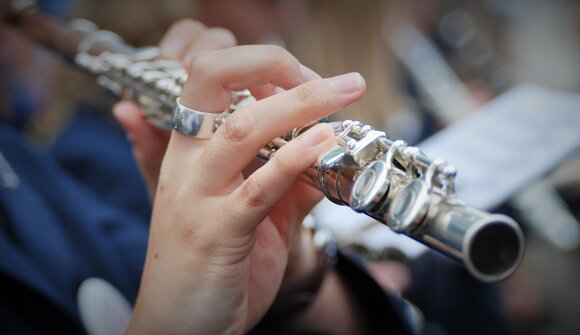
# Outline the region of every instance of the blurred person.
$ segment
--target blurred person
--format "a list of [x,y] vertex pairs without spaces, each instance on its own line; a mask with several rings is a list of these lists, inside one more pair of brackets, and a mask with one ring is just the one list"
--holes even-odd
[[305,15],[304,0],[198,0],[199,20],[210,26],[216,26],[223,27],[233,32],[240,44],[284,44],[285,39],[304,23]]
[[323,75],[328,75],[347,69],[356,70],[363,75],[369,84],[368,92],[356,107],[348,107],[335,115],[335,119],[355,119],[379,129],[387,131],[391,136],[415,143],[423,136],[423,122],[414,103],[406,93],[402,84],[400,70],[384,40],[385,18],[394,5],[391,1],[375,0],[356,1],[341,0],[337,1],[308,1],[304,26],[289,37],[288,48],[313,69]]
[[[19,116],[10,103],[5,103],[0,113],[0,247],[3,256],[0,261],[0,326],[6,333],[38,333],[43,332],[78,333],[83,331],[81,326],[76,304],[77,289],[83,280],[90,277],[101,277],[112,283],[131,301],[135,297],[146,245],[147,225],[131,211],[111,204],[99,197],[94,190],[80,182],[61,166],[53,154],[32,143],[23,131]],[[0,27],[0,63],[28,65],[22,62],[35,53],[33,47],[15,31],[3,23]],[[8,77],[19,67],[3,67],[2,80]],[[25,95],[22,99],[26,101],[33,98]],[[36,68],[28,64],[30,69]]]

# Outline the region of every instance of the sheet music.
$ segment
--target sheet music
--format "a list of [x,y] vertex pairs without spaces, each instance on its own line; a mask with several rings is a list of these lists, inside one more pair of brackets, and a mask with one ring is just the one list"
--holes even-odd
[[487,105],[480,111],[454,124],[424,141],[419,146],[430,158],[442,157],[457,167],[457,190],[459,197],[476,207],[486,210],[492,210],[507,200],[522,188],[546,174],[580,149],[580,94],[566,93],[533,86],[522,86],[509,91]]

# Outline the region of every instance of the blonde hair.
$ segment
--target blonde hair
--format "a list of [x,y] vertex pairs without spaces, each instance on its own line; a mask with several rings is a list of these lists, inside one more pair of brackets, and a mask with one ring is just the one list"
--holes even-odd
[[384,42],[382,31],[385,7],[382,0],[366,0],[362,1],[344,0],[318,0],[308,2],[307,13],[308,17],[303,30],[293,36],[288,43],[289,49],[306,65],[325,77],[337,75],[346,72],[356,71],[362,74],[367,84],[367,92],[364,98],[352,107],[348,107],[332,117],[336,119],[355,119],[383,130],[392,112],[403,108],[404,100],[397,86],[392,64],[393,59]]

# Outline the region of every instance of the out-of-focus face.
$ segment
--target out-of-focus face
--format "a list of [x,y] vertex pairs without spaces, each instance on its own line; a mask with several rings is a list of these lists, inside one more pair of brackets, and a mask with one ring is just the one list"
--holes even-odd
[[227,28],[233,32],[237,38],[240,44],[252,44],[268,42],[272,35],[283,35],[293,28],[292,27],[298,24],[303,14],[303,4],[301,0],[200,0],[200,20],[209,26],[215,26]]

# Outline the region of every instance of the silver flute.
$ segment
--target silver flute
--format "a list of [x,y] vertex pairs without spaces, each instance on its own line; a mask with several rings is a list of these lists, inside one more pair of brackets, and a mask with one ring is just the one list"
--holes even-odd
[[[514,220],[504,215],[487,213],[470,206],[456,196],[454,184],[457,169],[442,159],[431,159],[418,149],[400,141],[392,141],[386,133],[355,121],[331,122],[334,128],[337,146],[301,176],[336,204],[348,206],[381,222],[396,232],[404,234],[463,263],[473,277],[486,282],[494,282],[507,278],[516,270],[524,255],[524,239],[520,228]],[[187,73],[179,61],[160,58],[159,49],[154,47],[136,49],[127,45],[114,33],[97,29],[95,25],[85,20],[75,20],[68,23],[59,22],[37,11],[33,5],[12,9],[11,21],[29,36],[59,52],[96,78],[97,82],[119,98],[132,100],[139,104],[152,124],[167,130],[171,130],[176,101],[187,78]],[[258,154],[259,160],[267,161],[284,145],[309,127],[304,127],[285,134],[265,146]],[[222,119],[239,108],[256,101],[247,90],[232,93],[232,100]]]

